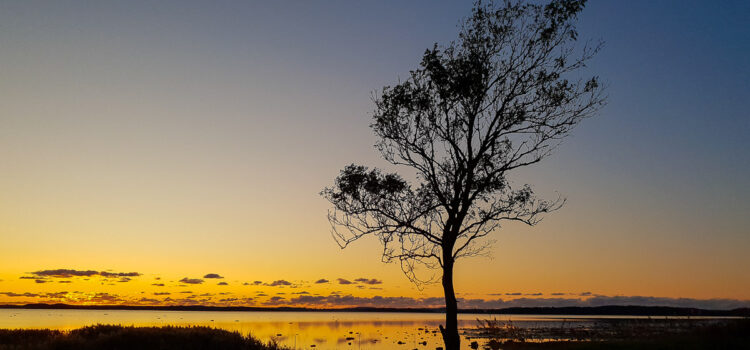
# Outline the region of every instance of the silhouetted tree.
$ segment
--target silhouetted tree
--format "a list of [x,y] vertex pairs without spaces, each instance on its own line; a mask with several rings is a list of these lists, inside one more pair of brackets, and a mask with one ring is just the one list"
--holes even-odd
[[550,154],[561,141],[581,120],[594,114],[604,104],[605,98],[596,76],[585,79],[573,77],[600,48],[601,42],[577,47],[576,16],[583,8],[585,0],[554,0],[545,4],[506,1],[499,5],[476,2],[471,17],[463,21],[458,40],[444,47],[436,45],[425,52],[418,68],[396,86],[386,86],[376,98],[372,129],[379,138],[376,147],[388,162],[413,168],[417,174],[413,185],[400,176],[357,165],[345,166],[331,188],[325,188],[321,194],[335,206],[328,214],[336,240],[343,247],[364,236],[375,235],[383,243],[383,261],[399,261],[405,274],[415,283],[425,282],[416,276],[415,267],[441,268],[447,320],[441,330],[447,350],[459,349],[460,341],[457,326],[457,304],[453,283],[454,264],[459,257],[481,255],[490,244],[483,238],[498,228],[503,221],[516,221],[531,225],[537,224],[541,214],[560,208],[564,200],[545,201],[536,197],[528,185],[518,188],[511,186],[507,177],[512,170],[537,163]]

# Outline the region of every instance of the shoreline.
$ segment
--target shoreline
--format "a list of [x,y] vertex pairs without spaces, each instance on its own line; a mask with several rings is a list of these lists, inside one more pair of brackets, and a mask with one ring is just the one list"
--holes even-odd
[[[586,307],[517,307],[497,309],[458,309],[460,314],[484,314],[499,315],[504,314],[527,315],[564,315],[587,316],[636,316],[671,317],[750,317],[750,308],[743,308],[728,310],[716,310],[659,306],[623,306],[612,305],[608,306]],[[133,310],[144,311],[148,310],[161,311],[207,311],[278,312],[357,312],[390,313],[445,313],[443,308],[382,308],[370,307],[336,308],[275,307],[246,307],[242,306],[230,307],[208,306],[154,306],[120,305],[82,305],[60,304],[26,304],[24,305],[0,305],[0,309],[34,309],[57,310]]]

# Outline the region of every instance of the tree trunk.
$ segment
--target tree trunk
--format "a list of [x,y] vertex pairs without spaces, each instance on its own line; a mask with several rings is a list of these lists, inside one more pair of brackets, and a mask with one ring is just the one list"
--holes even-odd
[[453,283],[453,261],[446,260],[444,263],[443,270],[442,285],[443,285],[445,301],[445,315],[446,319],[445,323],[445,327],[440,326],[440,330],[442,334],[445,345],[445,350],[460,350],[460,340],[457,323],[457,303]]

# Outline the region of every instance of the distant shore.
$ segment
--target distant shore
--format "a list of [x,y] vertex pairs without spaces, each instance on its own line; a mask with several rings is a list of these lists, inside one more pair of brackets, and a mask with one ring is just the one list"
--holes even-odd
[[[716,310],[660,306],[613,306],[581,307],[518,307],[495,309],[460,309],[458,313],[469,314],[513,314],[536,315],[568,315],[595,316],[599,315],[626,316],[643,316],[722,317],[750,317],[750,308],[741,308],[729,310]],[[293,307],[224,307],[195,305],[191,306],[97,305],[44,304],[27,304],[23,305],[0,305],[0,309],[49,309],[100,310],[145,310],[168,311],[251,311],[294,312],[398,312],[421,313],[442,313],[445,309],[439,308],[387,308],[365,307],[343,308],[315,308]]]

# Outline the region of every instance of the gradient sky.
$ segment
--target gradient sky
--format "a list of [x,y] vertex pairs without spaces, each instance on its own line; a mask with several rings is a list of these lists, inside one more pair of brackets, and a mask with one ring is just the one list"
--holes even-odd
[[[383,295],[395,305],[442,296],[439,285],[414,288],[395,265],[381,264],[377,240],[363,240],[341,251],[330,236],[326,213],[329,203],[317,194],[350,162],[393,169],[378,157],[370,129],[371,93],[408,75],[428,46],[456,38],[458,19],[469,14],[472,3],[451,1],[320,1],[248,2],[226,1],[2,1],[0,11],[0,303],[45,301],[165,303],[192,295],[193,302],[263,305],[293,304],[291,294],[305,292],[332,305],[346,304],[332,296],[353,296],[351,304],[365,304]],[[533,229],[510,225],[496,232],[492,258],[467,259],[458,263],[456,281],[459,297],[480,301],[537,298],[542,300],[645,296],[675,300],[750,300],[750,151],[748,99],[750,92],[748,1],[594,1],[583,12],[579,27],[582,38],[603,39],[607,45],[588,67],[608,83],[609,104],[598,117],[585,121],[554,155],[538,166],[513,174],[514,183],[530,183],[543,195],[563,194],[569,202]],[[49,276],[54,269],[92,270],[97,274],[66,278]],[[196,284],[179,283],[182,278],[201,279],[210,272],[225,277]],[[126,282],[103,272],[140,274]],[[337,279],[365,278],[369,283],[340,284]]]

